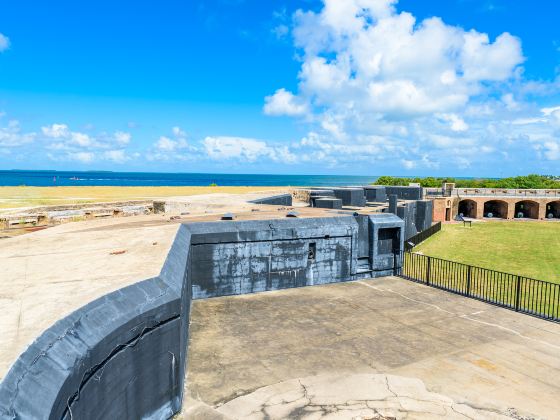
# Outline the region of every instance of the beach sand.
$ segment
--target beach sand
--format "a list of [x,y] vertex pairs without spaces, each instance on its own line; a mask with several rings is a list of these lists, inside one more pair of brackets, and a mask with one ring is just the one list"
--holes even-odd
[[251,186],[175,186],[168,187],[152,186],[131,187],[127,186],[78,186],[44,187],[19,186],[15,187],[0,187],[0,209],[55,205],[141,200],[149,200],[168,197],[197,195],[218,193],[241,194],[264,191],[284,190],[288,187],[277,187],[263,186],[259,187]]

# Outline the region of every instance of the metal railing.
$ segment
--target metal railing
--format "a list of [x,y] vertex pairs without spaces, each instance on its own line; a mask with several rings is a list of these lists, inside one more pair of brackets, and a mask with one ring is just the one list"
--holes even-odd
[[523,197],[556,198],[560,197],[560,189],[512,189],[490,188],[454,188],[452,195],[459,197],[467,197],[472,196],[477,197],[488,197],[492,196],[501,197]]
[[410,252],[405,252],[401,254],[402,264],[397,273],[400,277],[430,286],[461,295],[548,320],[560,322],[560,284],[530,278],[522,276],[455,262]]
[[492,188],[455,188],[451,191],[444,191],[440,188],[424,188],[424,193],[425,197],[463,197],[510,197],[514,198],[519,197],[550,198],[560,198],[560,189],[514,189]]
[[409,251],[416,246],[433,235],[441,230],[442,224],[441,222],[437,222],[437,223],[428,228],[407,239],[404,245],[405,251]]

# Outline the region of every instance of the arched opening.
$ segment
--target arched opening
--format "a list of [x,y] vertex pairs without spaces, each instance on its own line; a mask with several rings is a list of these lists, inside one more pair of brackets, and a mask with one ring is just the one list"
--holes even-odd
[[551,202],[546,205],[546,211],[545,216],[547,219],[560,218],[560,201],[553,201],[555,202]]
[[515,203],[515,209],[514,218],[525,218],[538,219],[539,211],[539,205],[537,202],[526,200]]
[[458,215],[464,217],[472,218],[476,218],[477,216],[477,204],[475,201],[468,199],[464,199],[466,200],[462,200],[459,202],[458,211]]
[[503,219],[507,218],[508,210],[508,205],[506,202],[499,200],[491,200],[484,203],[484,217],[493,218],[503,218]]

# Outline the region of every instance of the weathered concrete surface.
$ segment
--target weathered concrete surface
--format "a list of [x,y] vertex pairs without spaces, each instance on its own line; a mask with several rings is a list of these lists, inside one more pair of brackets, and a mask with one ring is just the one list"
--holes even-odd
[[[106,294],[138,281],[158,275],[168,253],[179,224],[168,223],[161,226],[144,226],[140,224],[123,229],[118,229],[118,219],[68,224],[29,234],[0,241],[0,260],[2,289],[0,293],[0,329],[2,336],[0,343],[0,379],[14,361],[36,337],[60,319],[89,302]],[[102,228],[113,227],[111,231]]]
[[[238,397],[249,394],[260,388],[294,379],[321,375],[388,374],[421,380],[430,391],[472,408],[508,415],[512,413],[554,419],[560,410],[560,325],[544,321],[396,278],[380,279],[196,301],[192,307],[187,390],[188,396],[219,409]],[[228,410],[227,415],[238,418]]]
[[279,419],[310,418],[333,419],[393,419],[418,418],[431,419],[435,418],[458,419],[511,419],[510,415],[506,415],[455,402],[449,397],[428,391],[422,381],[393,375],[375,374],[342,375],[322,375],[295,379],[264,387],[252,393],[235,399],[218,408],[216,412],[229,418],[242,419]]

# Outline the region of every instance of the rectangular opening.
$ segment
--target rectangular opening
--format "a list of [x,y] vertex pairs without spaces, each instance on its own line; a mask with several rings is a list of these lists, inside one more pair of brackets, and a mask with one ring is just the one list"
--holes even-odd
[[399,228],[383,228],[378,230],[378,254],[389,254],[399,250]]
[[308,260],[310,260],[314,261],[316,256],[316,244],[315,242],[311,242],[309,243],[308,254]]

